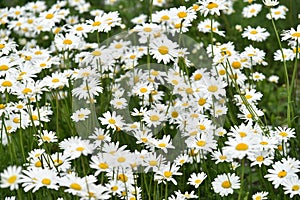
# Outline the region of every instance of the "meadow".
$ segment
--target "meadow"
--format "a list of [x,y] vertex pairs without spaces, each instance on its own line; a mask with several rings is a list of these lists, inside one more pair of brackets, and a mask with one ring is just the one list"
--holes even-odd
[[300,199],[300,125],[299,93],[300,19],[299,0],[149,0],[104,0],[20,1],[0,2],[0,175],[0,199],[11,200],[39,199],[50,200],[93,200],[115,199],[136,200],[140,199],[169,200],[200,199],[275,200]]

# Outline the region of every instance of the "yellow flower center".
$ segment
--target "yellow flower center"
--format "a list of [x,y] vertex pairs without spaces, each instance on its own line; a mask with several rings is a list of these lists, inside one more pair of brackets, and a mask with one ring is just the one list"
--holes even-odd
[[162,46],[159,47],[158,50],[160,54],[164,55],[168,54],[169,50],[167,46],[162,45]]
[[179,115],[177,111],[173,111],[171,114],[172,118],[177,118]]
[[93,22],[92,26],[100,26],[101,24],[101,22],[100,21],[96,21],[94,22]]
[[213,2],[209,2],[207,6],[205,7],[209,9],[218,8],[218,4],[217,4]]
[[143,87],[144,88],[140,88],[140,91],[141,93],[145,93],[149,90],[147,88]]
[[228,158],[226,157],[228,156],[223,155],[219,156],[219,159],[222,160],[226,160]]
[[117,191],[118,190],[118,186],[114,186],[112,187],[111,188],[112,191]]
[[115,120],[111,118],[112,119],[110,119],[107,121],[111,124],[115,124],[116,122],[116,120]]
[[108,164],[106,163],[101,163],[97,166],[102,169],[107,169],[108,168]]
[[35,163],[35,167],[41,167],[42,165],[41,161],[38,161]]
[[3,49],[5,46],[5,44],[0,44],[0,49]]
[[193,94],[194,92],[192,88],[186,88],[186,93],[189,94]]
[[204,140],[200,140],[196,142],[197,146],[202,147],[206,145],[206,142]]
[[180,12],[176,15],[180,18],[184,18],[187,17],[187,13],[183,11]]
[[165,171],[164,174],[165,177],[168,178],[172,176],[172,172],[170,171]]
[[292,187],[292,191],[298,191],[300,188],[300,186],[298,185],[293,185]]
[[49,13],[44,17],[47,19],[51,19],[55,16],[53,14]]
[[14,182],[17,180],[17,176],[15,175],[12,176],[7,179],[7,182],[10,184],[16,183]]
[[288,136],[287,132],[283,132],[285,131],[279,133],[279,135],[283,137],[287,137]]
[[159,116],[155,115],[151,115],[153,116],[150,116],[150,120],[153,121],[159,121],[160,117],[159,119]]
[[256,30],[252,30],[251,32],[250,30],[250,34],[254,34],[254,35],[258,33]]
[[198,101],[198,105],[202,106],[206,103],[206,99],[204,98],[200,98]]
[[157,161],[155,160],[151,160],[150,162],[149,160],[149,165],[152,166],[157,166]]
[[229,181],[225,181],[224,182],[223,181],[221,185],[223,188],[227,188],[226,189],[231,187],[231,183]]
[[239,69],[241,67],[241,63],[239,61],[235,61],[232,63],[232,67],[235,69]]
[[52,83],[56,83],[60,81],[58,78],[53,78],[52,81]]
[[158,144],[159,147],[164,148],[167,146],[166,143],[162,143]]
[[82,189],[80,185],[77,183],[72,183],[70,186],[70,188],[75,190],[80,191]]
[[82,31],[84,29],[80,26],[75,29],[78,31]]
[[261,141],[260,144],[263,145],[268,145],[268,142],[264,141]]
[[78,147],[77,146],[76,151],[80,151],[81,152],[85,150],[85,148],[83,147]]
[[67,45],[71,45],[73,43],[72,40],[68,39],[65,39],[63,42],[63,44]]
[[143,32],[151,32],[152,30],[153,29],[149,27],[145,27],[143,30],[145,31]]
[[215,92],[219,89],[218,88],[216,85],[212,85],[208,87],[208,91],[211,92]]
[[196,185],[197,184],[199,184],[203,181],[199,179],[195,180]]
[[0,71],[6,71],[10,68],[6,65],[1,65],[0,67]]
[[258,156],[257,158],[256,156],[256,161],[261,162],[265,161],[264,160],[264,157],[262,156]]
[[126,158],[124,157],[120,157],[116,160],[121,163],[122,163],[126,161]]
[[25,94],[31,93],[33,91],[29,88],[26,88],[22,90],[22,93]]
[[245,132],[239,132],[240,137],[246,137],[247,135],[247,133]]
[[201,79],[202,78],[202,74],[195,74],[194,76],[194,80],[197,81]]
[[1,85],[4,87],[11,87],[12,85],[13,84],[9,81],[3,81],[3,83]]
[[294,33],[290,36],[295,37],[299,38],[300,36],[300,32],[296,32]]
[[51,184],[51,180],[47,178],[43,178],[45,179],[42,179],[41,183],[42,181],[42,184],[46,185],[50,185]]
[[39,116],[35,115],[30,116],[33,118],[31,119],[35,121],[38,120],[38,117]]
[[235,149],[239,151],[244,151],[248,150],[248,145],[244,143],[240,143],[236,145]]
[[102,54],[101,51],[96,50],[92,52],[92,55],[95,56],[100,56]]
[[166,15],[164,15],[161,17],[161,21],[166,21],[170,19],[170,17]]
[[43,136],[42,138],[44,141],[48,141],[48,143],[51,139],[51,138],[47,136]]
[[123,47],[123,45],[119,43],[114,46],[116,47],[114,48],[119,49]]
[[128,181],[128,177],[124,174],[118,174],[118,175],[117,179],[125,183],[126,182]]
[[287,174],[288,173],[284,170],[283,170],[279,172],[278,175],[279,178],[284,178]]

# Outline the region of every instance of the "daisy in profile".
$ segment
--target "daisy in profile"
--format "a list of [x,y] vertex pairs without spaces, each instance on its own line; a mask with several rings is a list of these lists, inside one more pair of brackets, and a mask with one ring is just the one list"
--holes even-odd
[[292,49],[282,48],[282,51],[279,49],[274,52],[274,59],[275,61],[279,61],[283,62],[284,60],[287,61],[293,61],[295,57],[295,54]]
[[299,24],[296,29],[292,28],[289,30],[284,30],[282,34],[281,33],[282,39],[282,41],[288,40],[295,41],[299,41],[300,37],[300,24]]
[[225,37],[224,31],[221,31],[217,28],[220,27],[220,23],[216,21],[213,18],[212,21],[209,19],[205,19],[205,20],[199,23],[197,27],[200,32],[206,33],[210,33],[211,31],[218,34],[219,35]]
[[240,178],[234,174],[229,174],[231,173],[225,174],[225,173],[217,176],[212,183],[213,189],[215,192],[223,197],[224,196],[228,196],[229,194],[233,194],[234,190],[235,189],[239,189],[240,187]]
[[258,14],[262,9],[262,5],[260,4],[251,4],[243,8],[242,14],[244,18],[249,18],[256,17]]
[[77,110],[72,114],[71,119],[75,122],[83,121],[87,119],[91,113],[91,111],[87,108],[82,108],[78,110]]
[[279,1],[277,0],[263,0],[264,5],[268,7],[273,7],[279,4]]
[[206,179],[207,175],[203,172],[199,173],[196,174],[196,173],[191,174],[189,179],[188,180],[188,184],[192,185],[196,188],[198,188],[202,182]]
[[20,178],[22,168],[19,166],[9,166],[0,174],[1,180],[0,188],[9,188],[10,190],[14,190],[19,188]]
[[252,200],[259,200],[257,199],[261,200],[264,200],[269,199],[267,197],[269,193],[270,192],[261,191],[263,192],[258,192],[253,195],[252,196]]
[[245,29],[243,33],[242,32],[242,37],[245,38],[250,39],[248,40],[260,42],[264,41],[270,36],[269,32],[267,32],[265,28],[262,28],[259,26],[255,28],[253,28],[249,26],[246,28]]
[[205,17],[209,14],[211,15],[215,15],[215,14],[219,16],[221,11],[222,11],[227,9],[226,5],[226,1],[224,0],[199,0],[199,4],[200,8],[199,12]]
[[152,55],[158,62],[159,64],[162,60],[164,64],[170,63],[168,62],[175,60],[173,59],[177,56],[177,52],[178,44],[172,41],[167,38],[158,38],[153,40],[152,40],[150,44],[150,55]]

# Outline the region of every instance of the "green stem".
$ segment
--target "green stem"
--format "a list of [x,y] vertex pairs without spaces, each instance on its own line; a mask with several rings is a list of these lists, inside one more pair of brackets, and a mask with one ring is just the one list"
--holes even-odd
[[238,200],[240,200],[242,196],[243,188],[244,177],[245,163],[245,158],[242,159],[242,163],[241,166],[242,164],[241,168],[242,166],[241,179],[241,186],[239,191]]

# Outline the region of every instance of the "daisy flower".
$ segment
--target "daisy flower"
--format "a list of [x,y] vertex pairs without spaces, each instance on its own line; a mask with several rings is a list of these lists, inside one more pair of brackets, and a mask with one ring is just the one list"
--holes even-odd
[[162,60],[164,64],[170,63],[168,62],[175,60],[173,59],[177,56],[177,52],[178,44],[166,38],[159,38],[152,40],[150,44],[150,55],[152,55],[157,60],[159,64]]
[[252,79],[255,81],[261,81],[265,79],[265,75],[259,72],[256,72],[252,73]]
[[261,42],[266,40],[270,35],[266,30],[265,28],[262,28],[259,26],[255,28],[253,28],[249,26],[246,28],[245,29],[243,33],[242,32],[242,37],[245,38],[250,39],[248,40],[254,41]]
[[82,99],[88,100],[92,99],[96,96],[98,96],[101,92],[102,94],[103,89],[100,85],[100,80],[98,80],[94,78],[91,78],[85,81],[80,85],[72,90],[72,94],[73,96],[78,98],[79,100]]
[[68,33],[65,35],[59,34],[55,35],[54,42],[59,51],[65,50],[67,50],[78,49],[80,47],[81,39],[79,37],[72,33]]
[[209,19],[205,19],[205,20],[199,23],[197,27],[200,32],[206,33],[210,33],[212,30],[215,34],[216,33],[221,36],[225,37],[224,31],[221,31],[217,28],[221,25],[220,24],[219,22],[214,20],[213,18],[212,21]]
[[279,139],[279,141],[283,141],[286,142],[291,138],[295,138],[295,130],[294,128],[280,127],[276,127],[274,132],[273,133],[275,137]]
[[279,61],[283,62],[284,60],[287,61],[293,61],[295,57],[295,54],[293,50],[291,49],[282,48],[282,51],[279,49],[274,52],[274,59],[275,61]]
[[289,40],[294,41],[298,41],[300,37],[300,24],[299,24],[296,29],[296,30],[293,28],[292,28],[289,30],[284,30],[282,34],[281,33],[282,39],[282,41]]
[[295,177],[292,177],[286,180],[282,183],[284,192],[284,194],[289,194],[290,196],[290,198],[292,198],[296,195],[299,196],[300,194],[300,182],[299,177],[293,176]]
[[224,196],[228,196],[229,194],[233,194],[234,190],[235,189],[239,189],[240,187],[240,181],[239,177],[234,174],[229,174],[231,173],[225,174],[225,173],[217,176],[212,183],[213,188],[214,192],[215,192],[223,197]]
[[72,114],[71,119],[75,122],[83,121],[87,119],[91,113],[91,111],[87,108],[82,108],[78,110],[77,110]]
[[138,95],[140,97],[144,97],[149,96],[154,89],[153,84],[152,84],[148,82],[140,82],[138,83],[134,86],[132,90],[134,95],[135,94]]
[[42,130],[42,131],[38,136],[39,140],[38,141],[39,143],[38,144],[39,146],[43,144],[44,143],[50,143],[57,142],[58,140],[55,132],[46,130]]
[[165,119],[166,117],[163,113],[159,112],[156,110],[148,110],[150,111],[146,111],[144,116],[143,117],[142,121],[145,121],[148,127],[152,127],[150,126],[156,127],[160,125]]
[[272,165],[273,169],[268,169],[268,175],[267,173],[264,177],[268,179],[268,181],[271,181],[274,186],[275,190],[276,189],[291,177],[297,177],[297,174],[293,172],[293,170],[289,164],[278,161]]
[[167,153],[168,149],[175,149],[175,146],[172,145],[172,138],[171,140],[170,135],[164,135],[162,139],[153,139],[151,142],[156,148],[161,150],[165,153]]
[[229,140],[225,142],[228,146],[223,147],[224,149],[225,150],[231,154],[232,158],[236,158],[241,159],[253,152],[254,148],[256,144],[256,140],[254,137],[232,138],[231,137],[227,139]]
[[88,154],[92,154],[95,148],[95,147],[89,140],[85,140],[81,139],[81,137],[76,136],[74,137],[67,138],[62,141],[59,143],[59,147],[64,150],[65,153],[69,154],[72,159],[75,159],[81,156],[82,155],[87,156]]
[[59,186],[58,185],[59,180],[57,174],[57,172],[53,170],[45,168],[34,168],[26,170],[23,171],[23,175],[21,175],[20,182],[22,182],[22,186],[25,192],[27,192],[32,189],[32,193],[36,192],[38,190],[42,187],[46,187],[47,189],[51,189],[58,190]]
[[270,10],[271,14],[269,13],[266,15],[267,19],[270,19],[270,21],[272,17],[275,20],[282,19],[286,19],[286,14],[288,10],[288,8],[286,6],[282,5],[281,5],[276,8],[271,8]]
[[11,52],[12,51],[16,51],[17,44],[13,41],[7,41],[3,39],[1,39],[0,42],[0,56],[4,55],[8,55],[10,51]]
[[258,192],[253,195],[252,196],[252,200],[259,200],[257,199],[262,200],[266,200],[269,193],[270,192],[266,192],[265,191],[261,192]]
[[251,18],[257,16],[258,14],[262,9],[262,5],[260,4],[251,4],[243,8],[242,14],[244,18]]
[[0,188],[10,188],[10,190],[14,190],[19,188],[20,178],[22,168],[19,166],[9,166],[0,174],[1,180]]
[[101,121],[101,124],[107,126],[107,128],[110,128],[116,130],[120,129],[123,125],[123,120],[122,116],[116,114],[116,112],[114,111],[112,112],[108,111],[102,115],[104,116],[102,117],[97,118]]
[[226,10],[227,9],[226,5],[226,1],[224,0],[202,0],[198,2],[200,5],[199,11],[205,18],[208,14],[213,15],[215,14],[219,16],[220,15],[220,11]]
[[192,173],[189,178],[188,180],[188,184],[192,185],[196,188],[198,188],[202,182],[206,179],[207,175],[203,172],[199,173]]
[[182,173],[177,171],[181,168],[169,162],[167,164],[160,167],[161,168],[156,171],[154,175],[154,180],[157,180],[158,182],[158,184],[163,183],[164,183],[165,185],[166,181],[170,181],[175,185],[177,185],[177,181],[175,180],[174,176],[181,175],[182,175]]
[[269,7],[273,7],[279,4],[279,1],[277,0],[263,0],[264,5]]

